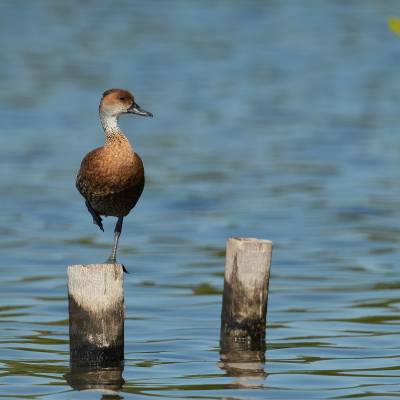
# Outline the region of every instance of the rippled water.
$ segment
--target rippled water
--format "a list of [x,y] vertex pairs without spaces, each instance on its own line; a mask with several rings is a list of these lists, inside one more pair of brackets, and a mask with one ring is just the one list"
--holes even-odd
[[[400,277],[400,133],[400,40],[387,30],[386,17],[400,14],[397,1],[194,1],[46,1],[28,2],[3,0],[0,6],[1,63],[0,110],[1,277],[0,288],[0,396],[7,398],[96,399],[127,399],[147,396],[192,399],[255,399],[397,398],[400,393]],[[125,223],[119,256],[132,273],[125,278],[126,311],[124,384],[117,395],[119,376],[102,391],[77,391],[70,379],[66,285],[66,265],[104,261],[110,249],[114,219],[105,220],[105,234],[95,228],[74,185],[75,174],[84,153],[103,142],[96,109],[101,92],[111,86],[133,89],[140,105],[154,113],[155,119],[125,118],[121,123],[144,160],[148,182],[142,199]],[[219,361],[219,331],[225,238],[238,235],[266,238],[275,242],[269,300],[266,361],[245,372]]]

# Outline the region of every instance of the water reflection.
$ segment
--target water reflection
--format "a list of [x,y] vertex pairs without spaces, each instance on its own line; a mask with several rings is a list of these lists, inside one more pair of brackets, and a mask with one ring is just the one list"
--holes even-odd
[[70,368],[70,372],[65,375],[66,380],[71,387],[76,390],[96,390],[117,392],[120,391],[125,382],[122,376],[123,372],[123,364],[104,366],[82,366],[71,363]]
[[236,382],[237,385],[241,387],[250,387],[254,388],[258,387],[262,387],[267,376],[265,369],[265,355],[266,349],[265,342],[253,344],[248,342],[236,341],[231,338],[221,338],[221,346],[219,367],[225,371],[229,377],[239,378]]

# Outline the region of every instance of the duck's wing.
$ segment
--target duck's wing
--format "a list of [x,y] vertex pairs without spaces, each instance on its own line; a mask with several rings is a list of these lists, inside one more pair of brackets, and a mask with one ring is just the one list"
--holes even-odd
[[76,186],[78,190],[85,199],[85,204],[87,208],[93,219],[93,223],[97,225],[104,232],[101,215],[91,206],[90,201],[91,186],[95,185],[95,180],[96,172],[95,172],[98,167],[98,162],[100,155],[101,157],[102,148],[97,148],[86,155],[82,161],[81,166],[76,179]]
[[76,186],[78,190],[89,204],[92,209],[88,208],[92,215],[96,224],[100,227],[98,220],[93,214],[113,216],[126,216],[136,204],[143,191],[144,183],[144,171],[142,161],[138,155],[134,153],[121,151],[121,149],[115,146],[114,148],[98,148],[89,153],[83,160],[76,181]]
[[103,148],[101,147],[95,149],[87,154],[84,158],[81,163],[80,169],[78,172],[76,180],[76,187],[81,194],[86,200],[90,200],[90,195],[97,192],[99,189],[99,170],[101,169]]

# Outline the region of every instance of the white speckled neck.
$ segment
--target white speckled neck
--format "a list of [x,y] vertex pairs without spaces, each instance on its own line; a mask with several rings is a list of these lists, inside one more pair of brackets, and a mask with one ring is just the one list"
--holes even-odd
[[106,139],[108,139],[112,137],[116,134],[122,133],[122,132],[118,125],[118,116],[113,116],[100,112],[100,119],[103,129],[105,133]]
[[130,153],[134,153],[134,149],[132,145],[128,139],[120,128],[118,124],[118,120],[119,116],[111,115],[100,111],[100,118],[101,122],[105,135],[105,145],[109,145],[118,143],[123,145],[127,148],[129,148]]

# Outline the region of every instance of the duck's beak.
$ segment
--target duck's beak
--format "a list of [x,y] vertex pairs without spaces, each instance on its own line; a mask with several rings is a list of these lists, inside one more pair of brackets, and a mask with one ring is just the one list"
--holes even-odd
[[129,107],[127,111],[127,113],[130,113],[148,117],[153,117],[153,114],[150,112],[146,111],[139,106],[138,104],[134,103]]

